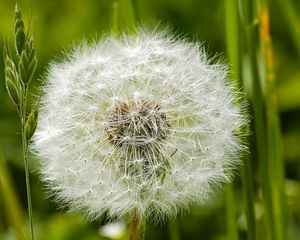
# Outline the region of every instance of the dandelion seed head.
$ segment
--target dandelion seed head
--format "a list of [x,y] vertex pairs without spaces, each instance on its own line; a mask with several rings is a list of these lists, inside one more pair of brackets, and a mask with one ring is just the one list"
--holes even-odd
[[239,153],[246,148],[241,139],[239,132],[247,123],[243,108],[237,102],[239,95],[229,81],[226,65],[210,63],[201,45],[174,37],[169,31],[139,29],[135,35],[123,35],[118,39],[108,35],[95,44],[83,44],[69,52],[65,60],[59,63],[52,63],[49,69],[42,99],[38,126],[31,148],[41,159],[42,177],[59,202],[66,203],[71,211],[82,211],[93,220],[105,214],[112,218],[122,218],[128,216],[132,211],[141,216],[145,216],[155,221],[174,216],[193,205],[203,204],[209,199],[213,188],[221,186],[230,180],[233,171],[239,164]]

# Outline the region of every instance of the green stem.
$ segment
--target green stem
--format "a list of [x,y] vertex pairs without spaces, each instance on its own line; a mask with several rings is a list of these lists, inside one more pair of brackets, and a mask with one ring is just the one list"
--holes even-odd
[[25,138],[25,132],[23,126],[22,127],[22,133],[23,151],[23,155],[25,170],[26,184],[28,209],[29,219],[29,223],[31,240],[34,240],[33,225],[32,210],[31,191],[30,183],[29,168],[28,153],[27,155],[28,149],[28,147],[27,142]]
[[244,159],[244,166],[242,170],[242,178],[243,190],[243,194],[245,205],[245,211],[247,223],[247,228],[248,240],[253,240],[257,238],[256,233],[256,229],[255,210],[254,206],[255,200],[254,202],[253,183],[253,178],[252,174],[253,174],[252,168],[250,160],[248,156],[247,155]]
[[[236,0],[226,0],[225,3],[225,16],[226,36],[227,54],[229,59],[231,68],[233,75],[233,80],[238,79],[239,79],[240,67],[239,61],[240,59],[239,52],[240,54],[239,30],[239,25],[238,8]],[[240,83],[236,85],[242,86],[240,81],[239,81],[235,81],[235,83]]]
[[118,0],[119,12],[118,11],[119,19],[119,23],[123,25],[120,27],[122,27],[127,30],[131,33],[133,32],[136,22],[136,18],[133,6],[132,0]]
[[[227,46],[227,52],[231,67],[231,71],[233,76],[233,80],[237,89],[243,88],[243,77],[241,73],[241,63],[243,56],[241,49],[241,43],[243,40],[243,36],[241,32],[239,20],[238,4],[236,0],[225,0],[225,15]],[[243,194],[245,205],[245,211],[247,222],[248,235],[248,239],[251,240],[255,239],[256,235],[256,227],[254,207],[254,202],[255,202],[253,190],[253,175],[251,163],[248,155],[243,157],[242,179],[243,189]],[[232,186],[229,186],[228,192],[226,195],[227,208],[228,236],[229,239],[237,239],[237,230],[237,226],[234,226],[232,222],[235,220],[235,214],[234,199],[232,190]],[[247,135],[248,129],[242,129]]]
[[230,183],[227,187],[226,191],[225,192],[226,213],[227,235],[227,239],[230,240],[238,240],[238,231],[236,217],[236,213],[235,200],[234,196],[233,183]]
[[266,229],[268,233],[269,239],[275,239],[273,219],[272,218],[273,214],[272,203],[272,197],[270,179],[270,171],[268,162],[267,151],[266,135],[265,112],[265,106],[263,92],[261,85],[261,81],[258,68],[258,40],[257,29],[255,25],[250,24],[250,25],[245,26],[245,30],[246,44],[248,56],[248,67],[251,72],[250,87],[251,85],[251,99],[253,108],[254,118],[254,123],[256,143],[258,161],[261,172],[261,176],[262,192],[265,209],[266,221]]
[[112,8],[112,19],[111,17],[112,25],[112,32],[113,36],[117,38],[118,37],[120,33],[119,34],[119,29],[118,12],[119,12],[118,9],[119,8],[118,3],[116,0],[114,3],[113,1]]
[[[274,103],[274,96],[273,85],[270,85],[269,75],[274,75],[265,67],[269,68],[265,64],[273,64],[273,60],[270,55],[270,49],[265,50],[271,46],[263,42],[267,39],[270,41],[269,30],[269,22],[266,23],[262,22],[268,20],[269,16],[265,15],[266,5],[266,1],[260,0],[241,0],[241,6],[242,12],[241,17],[243,21],[243,28],[245,39],[245,48],[244,69],[244,76],[248,81],[251,91],[251,99],[254,115],[254,122],[256,142],[257,155],[259,163],[263,202],[265,210],[265,227],[266,235],[263,239],[276,240],[284,239],[285,231],[284,223],[283,196],[283,166],[281,150],[281,140],[278,121],[276,119],[278,118]],[[250,72],[250,77],[246,78]],[[263,6],[265,8],[258,8]]]
[[23,156],[25,172],[26,185],[27,197],[28,217],[29,217],[30,238],[32,240],[34,240],[33,224],[32,203],[31,196],[30,177],[29,170],[28,149],[28,143],[26,137],[25,131],[26,119],[26,103],[27,89],[28,88],[24,87],[24,96],[20,107],[21,117],[21,132],[22,138]]
[[260,32],[261,48],[262,50],[261,55],[264,65],[264,80],[266,88],[266,99],[265,97],[266,105],[267,144],[269,169],[272,169],[269,180],[272,188],[273,210],[273,217],[275,229],[275,234],[278,240],[286,239],[286,207],[284,181],[284,161],[282,147],[282,141],[279,117],[278,112],[276,89],[275,73],[274,68],[274,59],[269,24],[269,14],[267,2],[266,0],[261,0],[261,8],[259,13],[260,19]]

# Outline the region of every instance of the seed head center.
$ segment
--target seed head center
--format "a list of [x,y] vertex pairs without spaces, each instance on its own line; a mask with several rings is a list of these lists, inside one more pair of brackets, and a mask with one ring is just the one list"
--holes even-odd
[[127,101],[117,101],[111,109],[105,130],[111,143],[116,146],[146,147],[147,145],[160,143],[159,142],[166,138],[170,127],[170,123],[166,113],[161,110],[161,105],[154,101],[146,99],[139,99],[141,100]]

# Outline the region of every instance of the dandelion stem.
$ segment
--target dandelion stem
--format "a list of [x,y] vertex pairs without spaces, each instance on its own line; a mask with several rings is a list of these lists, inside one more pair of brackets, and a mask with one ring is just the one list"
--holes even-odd
[[132,216],[130,224],[130,228],[128,240],[144,240],[145,230],[146,223],[144,218],[139,218],[138,214],[137,213],[135,209],[132,214]]

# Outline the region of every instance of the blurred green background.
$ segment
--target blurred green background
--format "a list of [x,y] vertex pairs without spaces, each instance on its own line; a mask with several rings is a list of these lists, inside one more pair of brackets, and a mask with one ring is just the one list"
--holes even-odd
[[[297,43],[300,33],[300,23],[297,29],[292,29],[289,16],[277,0],[270,4],[271,29],[276,65],[276,78],[278,82],[278,93],[283,136],[286,180],[286,191],[288,207],[288,229],[289,239],[300,239],[300,60],[300,49]],[[35,34],[38,61],[38,69],[31,87],[32,100],[39,95],[39,85],[43,83],[43,77],[50,61],[58,57],[65,48],[83,39],[99,38],[105,32],[111,31],[112,13],[112,0],[50,0],[46,1],[30,0],[20,2],[26,29],[31,21],[32,30]],[[15,239],[23,234],[15,232],[13,225],[23,226],[20,231],[27,232],[26,221],[26,191],[19,120],[16,110],[5,90],[2,56],[0,62],[0,239]],[[155,26],[157,23],[169,24],[178,32],[193,41],[202,41],[210,56],[221,55],[226,61],[226,48],[224,0],[135,0],[134,5],[139,23]],[[100,229],[106,220],[91,223],[87,222],[81,215],[69,215],[61,210],[56,210],[59,206],[47,197],[43,184],[39,179],[37,159],[31,156],[30,160],[34,219],[34,223],[37,239],[47,240],[58,239],[109,239],[102,236]],[[178,218],[178,223],[170,223],[163,226],[156,226],[149,224],[147,228],[146,239],[169,239],[168,225],[179,230],[182,239],[226,239],[226,218],[223,192],[217,192],[212,200],[204,207],[192,209],[190,213]],[[0,0],[0,35],[10,40],[10,44],[13,45],[13,18],[15,1],[7,0]],[[245,218],[243,212],[241,186],[240,179],[236,177],[234,185],[238,211],[237,218],[239,229],[240,239],[246,239]],[[261,194],[258,186],[255,191],[257,201],[256,208],[258,219],[264,213],[260,203]],[[294,0],[292,3],[300,15],[300,1]],[[257,167],[257,161],[253,157],[252,161],[255,174]],[[0,45],[1,57],[3,49],[3,41]]]

